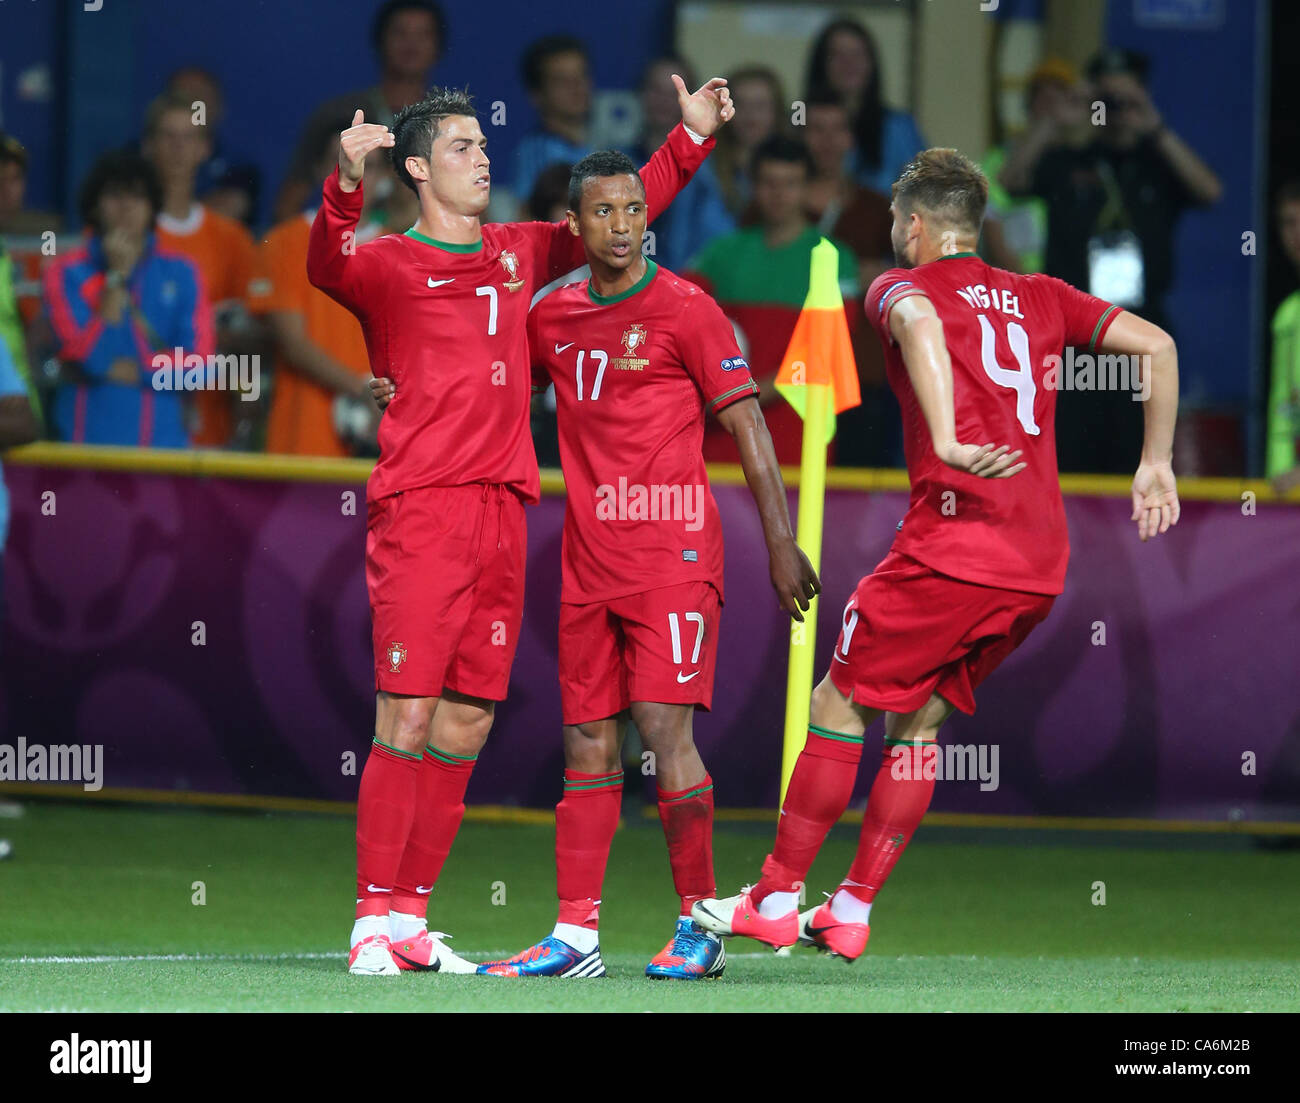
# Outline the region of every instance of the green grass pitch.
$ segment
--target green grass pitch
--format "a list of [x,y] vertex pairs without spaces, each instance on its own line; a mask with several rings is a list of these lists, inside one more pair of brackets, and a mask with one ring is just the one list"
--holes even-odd
[[[629,794],[610,862],[602,911],[602,948],[611,976],[598,981],[516,980],[415,973],[389,978],[349,978],[343,953],[351,921],[353,824],[341,817],[31,803],[19,820],[0,820],[0,834],[13,842],[14,856],[0,864],[0,1011],[247,1010],[903,1011],[1300,1011],[1295,918],[1300,912],[1300,851],[1261,851],[1245,839],[1179,835],[1137,836],[922,828],[877,904],[868,952],[852,966],[802,949],[780,957],[744,940],[732,941],[726,975],[713,983],[653,982],[641,971],[670,935],[675,905],[662,835]],[[554,919],[552,831],[549,827],[467,822],[435,894],[431,925],[452,932],[454,946],[473,959],[516,952],[548,932]],[[715,844],[719,889],[730,893],[756,874],[771,841],[771,825],[718,825]],[[834,830],[809,880],[812,898],[835,884],[851,860],[857,831],[844,826]],[[1093,904],[1095,881],[1105,883],[1105,905]],[[205,903],[193,903],[201,881]]]

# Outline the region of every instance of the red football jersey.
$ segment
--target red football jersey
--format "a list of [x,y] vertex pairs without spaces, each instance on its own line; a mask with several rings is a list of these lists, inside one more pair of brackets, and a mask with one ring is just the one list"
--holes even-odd
[[600,601],[699,579],[723,591],[723,541],[717,506],[709,487],[702,451],[706,409],[716,412],[759,391],[735,342],[733,329],[715,302],[702,289],[647,260],[647,272],[634,288],[610,298],[595,294],[587,281],[562,288],[540,301],[530,316],[529,339],[539,386],[555,383],[559,441],[567,498],[563,545],[562,600],[575,603]]
[[[893,548],[951,577],[996,587],[1054,595],[1062,592],[1069,552],[1066,520],[1059,486],[1054,429],[1056,389],[1063,385],[1060,359],[1070,345],[1076,355],[1092,355],[1120,309],[1050,276],[1014,274],[988,265],[974,254],[959,254],[910,269],[890,269],[873,282],[866,299],[867,316],[884,342],[887,374],[901,408],[912,497]],[[889,314],[896,302],[915,294],[927,294],[940,319],[952,367],[956,438],[960,443],[1008,445],[1023,450],[1026,469],[1009,479],[982,479],[946,466],[935,457],[928,430],[899,349],[889,331]]]
[[[530,502],[539,496],[538,470],[529,427],[530,370],[526,332],[529,303],[537,289],[583,263],[581,244],[562,223],[484,224],[480,242],[470,245],[441,243],[410,231],[357,246],[353,237],[362,204],[362,190],[343,192],[335,171],[325,182],[322,205],[312,225],[307,265],[310,281],[355,314],[361,323],[373,375],[392,378],[398,390],[379,426],[380,457],[366,487],[369,501],[417,487],[493,483],[509,485]],[[712,137],[697,145],[679,124],[641,172],[651,216],[664,210],[713,147]]]

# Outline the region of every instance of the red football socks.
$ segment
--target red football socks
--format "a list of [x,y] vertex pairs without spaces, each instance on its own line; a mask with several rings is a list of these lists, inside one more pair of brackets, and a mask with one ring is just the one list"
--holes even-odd
[[464,795],[477,757],[456,755],[428,745],[425,749],[419,769],[416,799],[416,811],[397,872],[391,910],[424,918],[427,914],[429,895],[436,883],[455,839],[465,811]]
[[357,917],[388,913],[398,869],[415,814],[420,756],[393,748],[375,739],[363,770],[359,786],[357,821]]
[[681,899],[681,916],[688,917],[694,901],[716,896],[712,854],[713,782],[707,772],[703,780],[684,790],[673,792],[658,788],[658,811],[667,842],[675,889]]
[[559,903],[558,922],[596,930],[603,881],[613,837],[618,825],[621,807],[623,774],[621,770],[605,774],[590,774],[566,769],[564,775],[564,794],[556,809],[556,862]]
[[870,903],[887,879],[929,806],[935,786],[934,758],[939,752],[936,742],[914,743],[886,740],[880,768],[870,792],[856,855],[842,889],[863,902]]
[[797,760],[786,794],[773,851],[763,863],[761,880],[751,891],[751,899],[756,906],[771,892],[798,892],[827,834],[847,808],[852,795],[862,751],[863,735],[852,736],[809,724],[807,741]]

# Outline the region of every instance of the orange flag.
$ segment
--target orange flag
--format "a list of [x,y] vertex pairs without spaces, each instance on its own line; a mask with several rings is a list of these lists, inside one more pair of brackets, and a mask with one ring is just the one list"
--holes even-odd
[[837,414],[861,403],[857,371],[838,280],[839,254],[833,243],[824,238],[811,251],[809,290],[776,379],[776,388],[807,422],[809,386],[818,384],[831,386],[831,401],[827,406],[826,419],[820,428],[823,434],[822,445],[828,444],[834,437]]

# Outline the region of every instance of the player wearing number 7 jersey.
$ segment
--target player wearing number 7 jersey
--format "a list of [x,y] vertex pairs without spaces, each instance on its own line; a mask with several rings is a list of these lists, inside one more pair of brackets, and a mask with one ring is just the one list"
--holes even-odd
[[[801,941],[852,961],[867,945],[871,904],[922,819],[933,792],[937,732],[954,709],[974,713],[974,690],[1047,615],[1062,589],[1068,555],[1067,531],[1057,472],[1053,418],[1064,347],[1140,357],[1146,428],[1142,457],[1132,486],[1133,519],[1143,542],[1178,522],[1179,505],[1170,461],[1178,391],[1176,351],[1172,339],[1157,327],[1049,276],[1015,274],[988,266],[975,255],[988,187],[980,170],[955,150],[930,149],[909,164],[893,187],[893,246],[899,266],[878,277],[867,294],[866,310],[884,345],[888,377],[901,405],[912,497],[889,555],[858,586],[846,607],[830,671],[813,693],[808,737],[789,784],[774,848],[757,885],[730,899],[702,901],[692,911],[698,923],[719,934],[745,934],[777,947]],[[847,876],[827,903],[797,914],[799,891],[826,834],[848,806],[868,728],[883,712],[886,735],[882,763],[868,798],[857,854]]]
[[[374,742],[360,781],[358,800],[356,918],[348,970],[363,975],[392,975],[400,968],[474,971],[426,930],[427,903],[462,819],[467,781],[492,724],[494,702],[505,696],[522,614],[525,547],[524,504],[538,498],[538,472],[528,425],[530,381],[525,322],[536,289],[583,262],[581,250],[562,222],[481,226],[491,184],[485,139],[467,93],[434,89],[424,101],[399,111],[392,128],[365,123],[360,110],[341,138],[338,172],[325,181],[322,205],[312,226],[307,264],[310,281],[359,317],[374,374],[392,378],[402,389],[379,429],[381,455],[367,486],[366,574],[372,617],[377,713]],[[664,209],[702,161],[712,144],[711,133],[733,113],[724,80],[712,80],[692,96],[674,76],[684,119],[644,168],[644,185],[656,211]],[[355,242],[365,156],[377,148],[390,148],[397,175],[420,199],[420,218],[410,231],[361,245]]]

